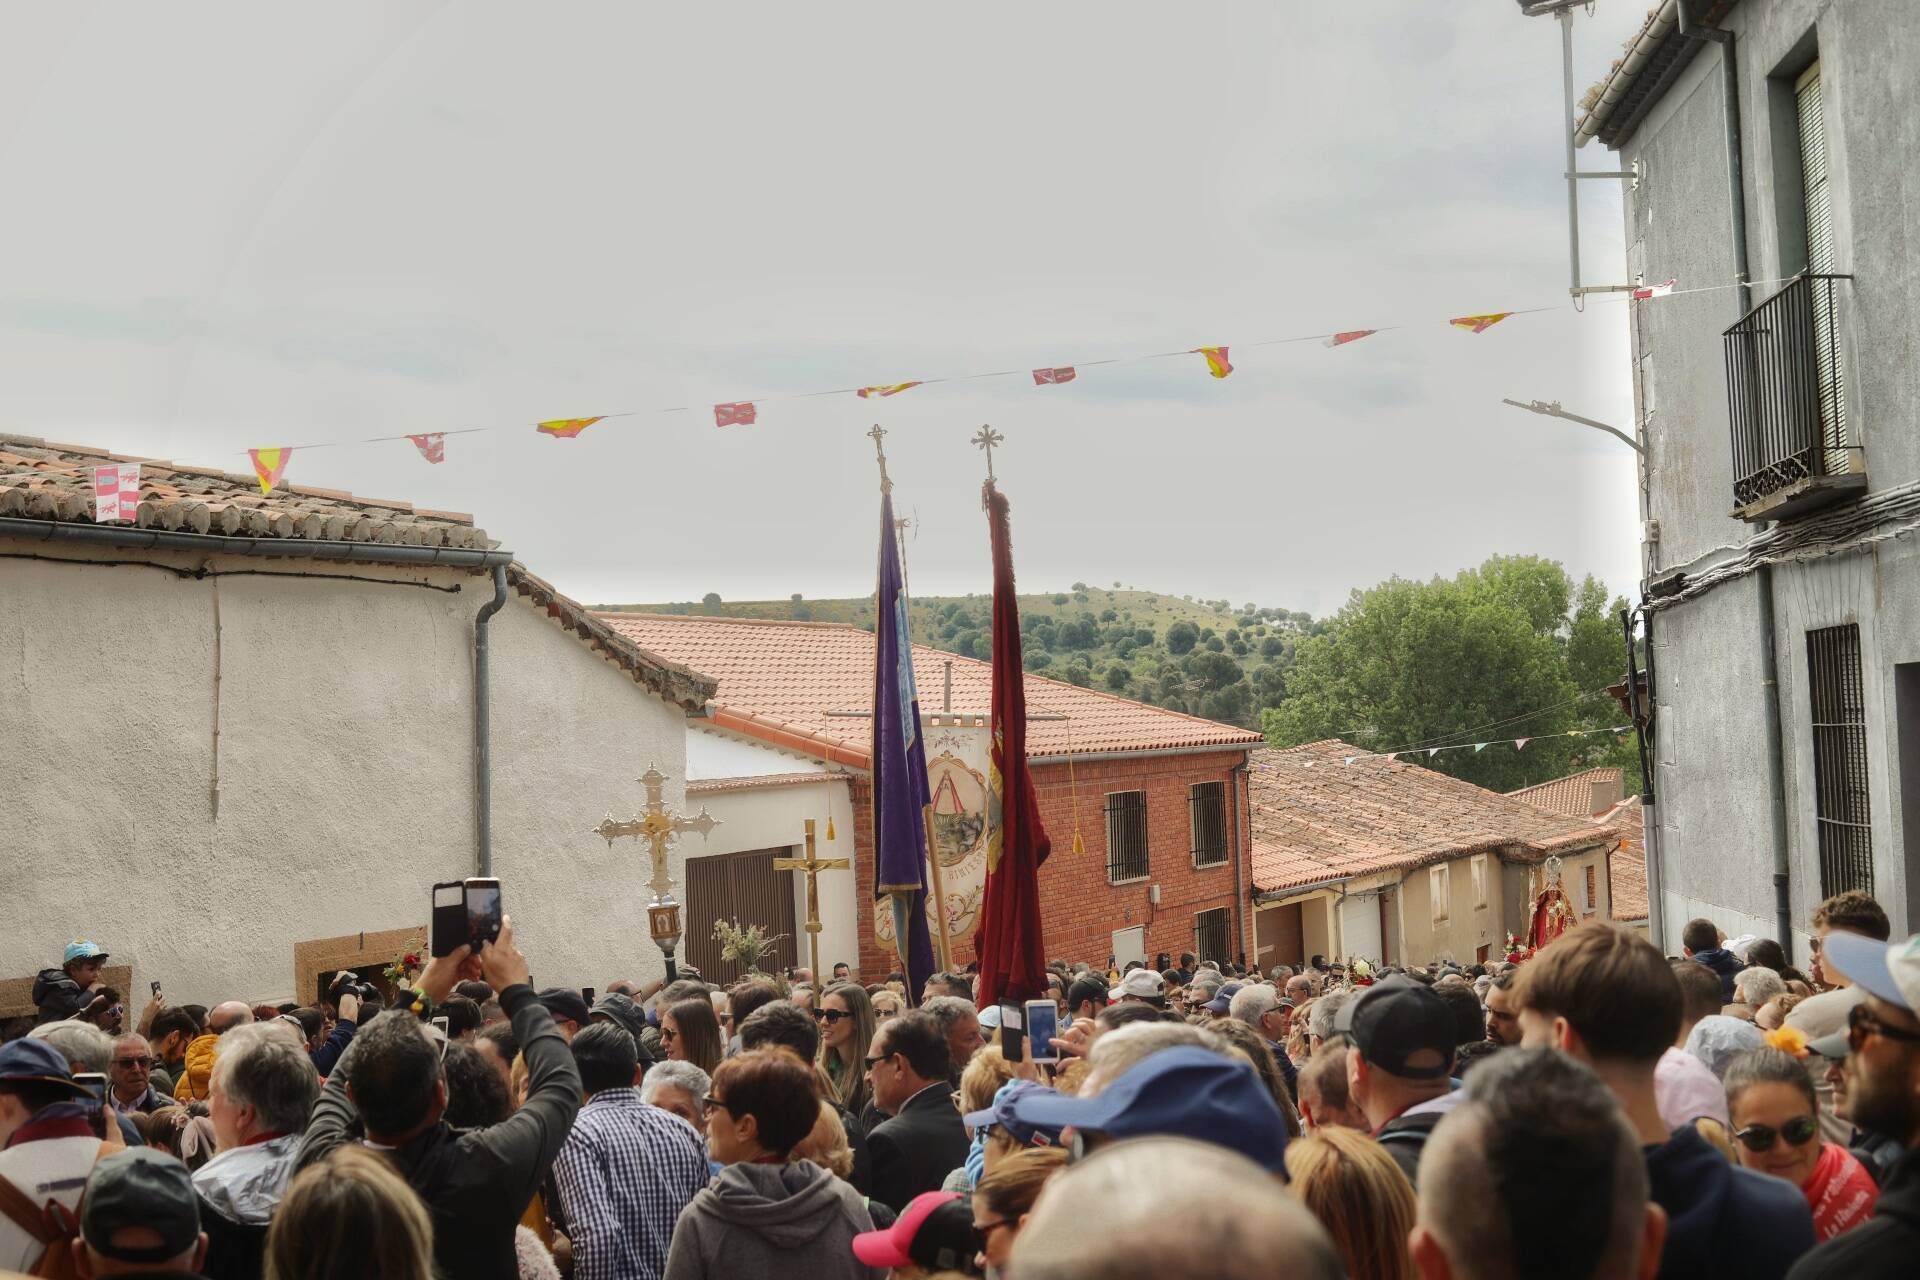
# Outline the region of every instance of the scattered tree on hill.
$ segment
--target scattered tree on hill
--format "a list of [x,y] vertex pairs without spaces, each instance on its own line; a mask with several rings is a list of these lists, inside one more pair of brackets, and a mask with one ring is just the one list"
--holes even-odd
[[722,604],[722,600],[719,594],[714,592],[709,592],[702,598],[702,605],[710,609],[718,607]]
[[1092,680],[1092,672],[1090,667],[1084,659],[1076,658],[1065,667],[1064,677],[1068,682],[1081,687],[1089,687]]
[[1051,598],[1051,602],[1056,606],[1061,606],[1066,604],[1069,600],[1069,596],[1063,593],[1055,593]]
[[1104,683],[1109,690],[1117,692],[1125,692],[1131,682],[1131,673],[1125,665],[1120,663],[1114,663],[1107,668],[1104,674]]
[[1052,665],[1052,655],[1044,650],[1037,649],[1023,652],[1023,665],[1026,670],[1034,672],[1043,671]]
[[1193,649],[1199,638],[1198,630],[1189,622],[1179,621],[1169,626],[1166,633],[1166,647],[1168,652],[1176,656],[1185,655]]

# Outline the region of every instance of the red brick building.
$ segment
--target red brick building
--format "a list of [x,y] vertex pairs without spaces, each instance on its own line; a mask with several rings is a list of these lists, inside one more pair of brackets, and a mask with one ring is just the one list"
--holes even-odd
[[[1246,762],[1259,734],[1030,674],[1025,683],[1029,716],[1029,758],[1054,852],[1041,871],[1040,888],[1048,956],[1099,963],[1110,955],[1194,952],[1229,961],[1251,950]],[[606,613],[599,618],[644,649],[712,675],[719,689],[699,730],[778,748],[816,768],[846,775],[853,814],[860,971],[881,974],[895,965],[891,944],[876,938],[872,909],[873,860],[868,763],[874,637],[860,629],[838,624]],[[914,660],[929,756],[969,733],[983,748],[991,682],[990,664],[917,645]],[[963,910],[949,909],[955,963],[972,959],[972,929]],[[695,783],[704,792],[724,788],[725,783]],[[964,885],[949,895],[965,902]]]

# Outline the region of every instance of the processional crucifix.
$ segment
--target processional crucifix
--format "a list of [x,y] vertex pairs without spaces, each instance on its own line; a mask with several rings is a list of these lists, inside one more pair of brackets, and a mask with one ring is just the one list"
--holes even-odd
[[815,837],[816,821],[810,818],[805,820],[805,858],[774,858],[773,870],[805,873],[807,893],[807,916],[804,928],[809,937],[810,964],[816,982],[820,981],[819,935],[823,927],[820,917],[817,878],[821,871],[850,869],[850,861],[844,858],[819,859],[816,855]]
[[651,766],[637,781],[644,786],[648,801],[638,815],[624,821],[616,820],[610,811],[594,831],[612,845],[617,838],[634,837],[647,842],[654,872],[646,883],[653,896],[648,908],[650,933],[665,955],[668,980],[673,980],[677,971],[673,955],[682,935],[679,905],[674,901],[667,857],[669,847],[681,832],[695,831],[705,836],[720,823],[703,808],[692,818],[672,813],[663,802],[663,787],[667,777]]

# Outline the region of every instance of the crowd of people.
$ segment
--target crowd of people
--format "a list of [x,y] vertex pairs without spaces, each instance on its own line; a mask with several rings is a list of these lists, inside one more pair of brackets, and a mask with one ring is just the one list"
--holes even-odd
[[101,984],[102,948],[78,942],[34,986],[39,1018],[8,1025],[0,1049],[0,1269],[50,1276],[198,1276],[255,1280],[794,1277],[995,1276],[1031,1280],[1294,1276],[1375,1278],[1882,1277],[1920,1272],[1920,937],[1893,944],[1886,913],[1866,894],[1843,893],[1816,909],[1806,973],[1772,939],[1728,938],[1707,919],[1686,924],[1678,957],[1609,922],[1582,922],[1522,962],[1394,968],[1323,961],[1261,972],[1185,954],[1156,968],[1055,962],[1047,978],[1062,1032],[1036,1056],[960,971],[907,991],[898,973],[864,984],[844,965],[716,986],[690,974],[664,985],[613,981],[599,994],[535,988],[509,922],[494,942],[431,960],[414,979],[386,992],[343,972],[315,1006],[166,1005],[158,990],[129,1028],[125,997]]

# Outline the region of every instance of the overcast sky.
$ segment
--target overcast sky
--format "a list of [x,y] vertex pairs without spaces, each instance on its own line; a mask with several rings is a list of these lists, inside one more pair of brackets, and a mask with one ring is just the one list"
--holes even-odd
[[[1356,585],[1454,571],[1498,552],[1538,552],[1630,591],[1638,557],[1631,453],[1608,436],[1500,406],[1501,397],[1543,398],[1626,428],[1632,423],[1625,307],[1568,308],[1558,28],[1497,0],[1301,0],[1196,4],[401,3],[126,5],[66,1],[10,11],[0,76],[0,429],[244,471],[246,447],[489,426],[511,429],[448,439],[446,464],[428,467],[406,442],[297,450],[288,480],[466,512],[560,588],[589,601],[856,595],[871,591],[878,513],[869,426],[885,425],[916,594],[989,589],[977,428],[994,423],[1022,586],[1039,591],[1083,580],[1331,612]],[[1198,356],[1088,369],[1071,386],[1038,388],[1022,377],[919,388],[882,402],[843,396],[764,404],[758,426],[715,430],[712,402],[1215,345],[1233,343],[1234,376],[1211,380]],[[1578,83],[1595,80],[1644,15],[1646,0],[1603,0],[1575,29]],[[1617,184],[1594,182],[1582,206],[1587,279],[1614,283],[1624,273]],[[679,405],[696,411],[614,418],[569,443],[536,435],[535,419]],[[1412,324],[1344,347],[1245,345],[1295,334]],[[1558,305],[1470,338],[1445,326],[1448,315]]]

